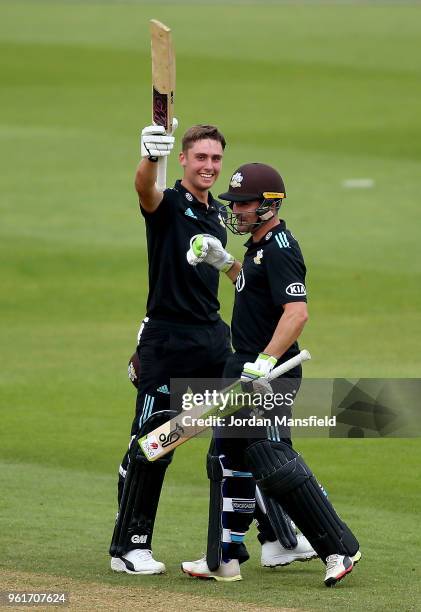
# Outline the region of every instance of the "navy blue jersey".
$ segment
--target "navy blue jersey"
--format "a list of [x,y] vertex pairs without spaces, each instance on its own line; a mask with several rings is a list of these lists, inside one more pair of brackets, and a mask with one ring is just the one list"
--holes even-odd
[[[286,227],[282,220],[280,224],[271,229],[259,242],[255,243],[251,239],[246,242],[247,251],[245,255],[242,269],[237,279],[232,322],[232,335],[233,347],[237,352],[258,354],[265,348],[271,339],[284,310],[283,305],[291,302],[306,301],[305,277],[306,269],[301,251],[298,243]],[[282,357],[282,362],[300,352],[296,341]]]
[[149,213],[140,208],[145,219],[149,266],[149,291],[147,303],[147,315],[153,319],[160,319],[183,323],[208,323],[218,320],[220,304],[217,298],[219,282],[219,271],[206,263],[194,267],[188,264],[186,254],[190,246],[190,240],[195,234],[204,233],[217,237],[225,247],[227,239],[224,222],[225,210],[209,193],[208,206],[200,202],[177,181],[173,188],[165,190],[163,199],[156,211]]

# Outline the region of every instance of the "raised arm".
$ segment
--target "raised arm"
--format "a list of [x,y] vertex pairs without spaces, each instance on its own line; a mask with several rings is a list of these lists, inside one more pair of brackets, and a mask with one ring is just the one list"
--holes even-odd
[[158,190],[156,187],[157,171],[157,163],[147,158],[143,158],[140,162],[136,170],[135,179],[135,188],[138,194],[140,207],[141,206],[146,212],[151,213],[157,209],[163,198],[163,192]]
[[158,190],[156,186],[158,159],[169,155],[174,145],[174,137],[166,135],[164,127],[158,126],[148,126],[142,130],[141,139],[141,153],[142,159],[137,168],[135,178],[135,186],[139,199],[139,204],[146,212],[151,213],[157,209],[163,198],[163,192]]

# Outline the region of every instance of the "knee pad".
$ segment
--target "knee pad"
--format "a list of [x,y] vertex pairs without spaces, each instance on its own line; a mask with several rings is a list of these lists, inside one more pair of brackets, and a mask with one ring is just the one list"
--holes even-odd
[[266,440],[260,440],[251,445],[246,451],[247,460],[262,492],[281,504],[291,518],[310,542],[313,547],[324,561],[329,554],[354,555],[359,547],[359,543],[347,525],[339,518],[330,501],[326,497],[311,470],[306,464],[303,459],[295,450],[283,443]]
[[151,549],[153,530],[159,499],[166,470],[172,459],[173,452],[153,462],[148,461],[138,447],[139,438],[175,416],[175,411],[164,410],[151,415],[142,426],[138,434],[132,440],[129,452],[129,461],[124,481],[117,519],[110,548],[110,556],[121,556],[130,550],[137,548]]
[[261,490],[265,494],[272,496],[274,492],[284,495],[295,489],[309,479],[312,475],[311,471],[296,451],[286,443],[267,440],[260,440],[250,445],[246,450],[246,456]]

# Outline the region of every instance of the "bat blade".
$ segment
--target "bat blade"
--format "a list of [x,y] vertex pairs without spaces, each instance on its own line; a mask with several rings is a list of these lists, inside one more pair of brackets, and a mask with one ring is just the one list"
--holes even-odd
[[[138,440],[139,447],[145,456],[149,461],[154,461],[163,456],[185,442],[208,428],[210,425],[197,425],[186,428],[183,425],[183,418],[187,413],[181,411],[181,413]],[[218,403],[210,407],[194,406],[192,410],[188,412],[194,419],[200,418],[205,419],[208,417],[216,416],[225,417],[235,413],[242,405],[228,406],[222,411]],[[272,371],[267,380],[273,380],[302,363],[311,359],[310,353],[304,348],[299,354],[280,365]],[[236,381],[219,393],[224,394],[241,392],[241,381]]]
[[175,54],[171,34],[171,29],[159,21],[154,19],[150,21],[151,41],[152,73],[152,120],[154,124],[164,126],[167,133],[172,133],[173,129],[174,103],[176,72]]

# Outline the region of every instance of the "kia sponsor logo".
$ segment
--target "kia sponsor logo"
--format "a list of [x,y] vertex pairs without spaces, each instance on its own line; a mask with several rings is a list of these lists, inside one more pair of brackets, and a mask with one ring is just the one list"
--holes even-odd
[[286,289],[286,293],[291,296],[305,296],[306,294],[306,289],[303,283],[297,283],[291,283]]

